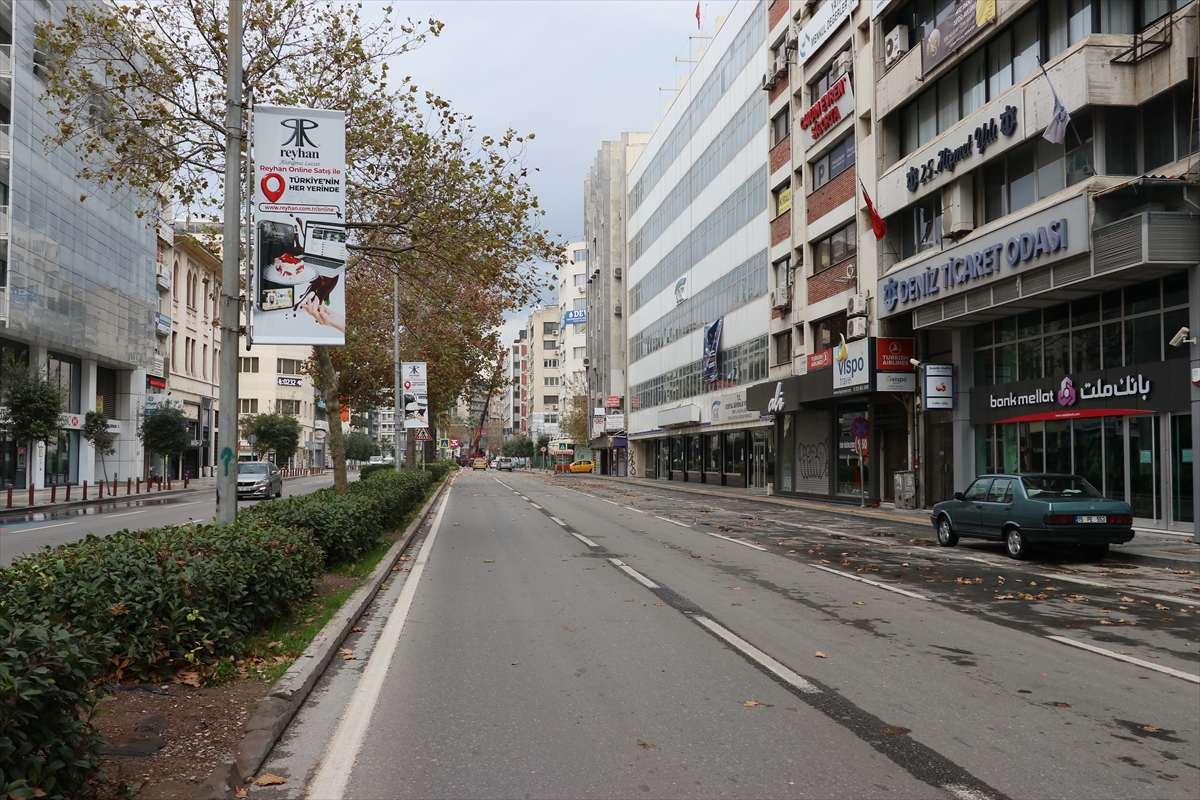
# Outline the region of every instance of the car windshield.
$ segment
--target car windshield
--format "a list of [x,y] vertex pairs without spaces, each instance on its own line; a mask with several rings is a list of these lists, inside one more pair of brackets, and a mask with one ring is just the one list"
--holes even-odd
[[266,463],[244,463],[239,464],[238,471],[239,474],[266,474],[268,470]]
[[1022,477],[1022,482],[1030,498],[1053,499],[1100,498],[1103,497],[1087,480],[1079,476],[1061,475],[1034,475]]

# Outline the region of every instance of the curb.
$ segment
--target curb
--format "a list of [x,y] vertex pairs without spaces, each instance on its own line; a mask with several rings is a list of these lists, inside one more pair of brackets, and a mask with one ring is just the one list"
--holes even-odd
[[395,542],[370,576],[330,619],[294,663],[275,684],[246,723],[243,736],[237,745],[234,760],[227,760],[218,765],[192,795],[193,800],[233,800],[235,790],[255,775],[276,743],[327,667],[356,620],[370,604],[419,529],[427,520],[433,507],[454,480],[452,474],[418,513],[399,540]]
[[[594,475],[595,478],[639,486],[652,486],[657,489],[672,490],[685,494],[704,495],[764,503],[784,507],[804,509],[809,508],[859,519],[864,518],[919,528],[931,539],[933,535],[928,522],[877,510],[863,511],[847,507],[839,507],[835,504],[825,505],[770,496],[751,496],[675,485],[675,481],[667,484],[636,479]],[[1195,559],[1120,550],[1118,545],[1110,549],[1107,559],[1151,566],[1174,568],[1197,564]],[[1181,538],[1180,545],[1191,544],[1188,540]]]

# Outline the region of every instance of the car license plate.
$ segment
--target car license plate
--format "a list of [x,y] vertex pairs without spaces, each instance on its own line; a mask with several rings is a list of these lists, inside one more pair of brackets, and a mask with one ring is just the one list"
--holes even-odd
[[1076,523],[1084,524],[1088,524],[1090,523],[1095,524],[1097,523],[1102,524],[1107,522],[1107,517],[1102,515],[1097,516],[1076,516]]

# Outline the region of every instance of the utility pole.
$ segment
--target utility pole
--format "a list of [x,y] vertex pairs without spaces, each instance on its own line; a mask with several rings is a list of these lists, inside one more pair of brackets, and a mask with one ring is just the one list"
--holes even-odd
[[239,222],[242,142],[242,0],[230,0],[228,16],[227,65],[226,156],[224,191],[221,300],[220,313],[221,347],[219,365],[219,381],[220,424],[218,432],[217,495],[217,523],[233,523],[237,515],[236,481],[237,477],[236,457],[238,440],[238,376],[241,310],[240,295],[240,226]]
[[[405,417],[405,410],[401,363],[400,344],[399,294],[398,275],[393,275],[393,303],[394,329],[393,333],[394,355],[394,430],[393,443],[395,467],[398,471],[404,465],[401,460],[400,437],[402,433],[407,437],[407,432],[404,427]],[[404,454],[407,456],[407,440]]]

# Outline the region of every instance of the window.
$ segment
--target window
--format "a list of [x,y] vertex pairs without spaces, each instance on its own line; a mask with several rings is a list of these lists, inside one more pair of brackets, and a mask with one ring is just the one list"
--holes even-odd
[[208,378],[208,345],[204,344],[202,347],[202,356],[201,363],[202,377],[206,379]]
[[845,73],[837,65],[843,55],[849,51],[842,51],[833,58],[830,66],[820,73],[816,79],[809,83],[809,105],[816,103],[837,81]]
[[544,395],[543,400],[543,404],[550,406],[558,404],[558,395]]
[[1045,378],[1060,378],[1069,374],[1187,357],[1187,349],[1171,347],[1168,341],[1187,321],[1187,274],[1181,273],[1045,309],[1035,310],[975,326],[975,386]]
[[776,286],[782,287],[790,285],[792,281],[791,261],[790,257],[785,257],[773,265]]
[[855,255],[857,242],[856,222],[851,222],[813,244],[813,275],[821,272]]
[[202,283],[202,289],[201,304],[203,308],[203,312],[206,319],[209,317],[209,305],[210,283],[209,279],[205,278]]
[[572,309],[577,311],[586,309],[586,300],[583,298],[574,298]]
[[552,351],[557,350],[558,346],[557,341],[553,340],[544,340],[543,345],[544,349]]
[[817,189],[855,164],[855,140],[854,133],[851,133],[836,145],[824,156],[813,164],[813,190]]
[[543,335],[556,335],[558,332],[558,326],[556,322],[543,322]]
[[558,414],[551,412],[549,413],[545,413],[543,417],[545,424],[558,424]]
[[[577,249],[573,251],[573,260],[576,262],[587,262],[587,249]],[[576,276],[577,278],[580,276]],[[575,285],[579,285],[578,283]]]
[[239,357],[239,372],[244,373],[259,373],[259,357]]
[[258,398],[244,398],[239,400],[239,412],[243,414],[258,414]]
[[277,360],[277,373],[281,375],[300,375],[304,366],[304,362],[300,360],[288,359],[281,358]]
[[942,236],[942,210],[940,193],[934,193],[901,213],[902,223],[901,233],[902,241],[902,260],[927,250],[940,248]]
[[585,287],[587,279],[585,273],[581,273],[574,275],[573,280],[573,285],[577,287]]
[[554,369],[559,367],[559,359],[544,359],[543,364],[544,368]]
[[[1071,120],[1064,145],[1055,145],[1040,137],[1015,148],[990,162],[977,173],[983,177],[975,181],[982,184],[984,222],[990,222],[1012,213],[1095,174],[1092,114],[1086,110]],[[1111,138],[1108,145],[1111,151],[1113,143]]]
[[[692,362],[630,387],[630,396],[637,397],[643,409],[671,402],[675,402],[712,391],[712,386],[702,381],[702,361],[698,358]],[[723,387],[728,387],[764,380],[768,377],[768,364],[769,344],[768,337],[764,335],[730,347],[718,353],[718,369]]]
[[790,134],[790,108],[786,108],[782,111],[771,120],[772,140],[772,146],[779,144]]
[[292,416],[299,416],[301,412],[301,400],[277,399],[276,402],[277,413]]
[[573,350],[572,357],[577,360],[586,357],[586,347],[574,347]]
[[790,185],[787,185],[773,192],[774,207],[776,215],[780,215],[791,209],[791,189]]
[[172,332],[171,337],[171,369],[175,370],[179,370],[178,351],[178,335],[176,332]]
[[812,323],[814,338],[813,346],[816,352],[828,349],[835,343],[839,341],[839,336],[844,336],[847,331],[847,315],[843,313]]
[[543,380],[543,386],[560,386],[560,376],[545,376]]
[[785,365],[790,363],[792,355],[791,331],[790,330],[774,336],[774,344],[775,356],[774,361],[775,365]]

